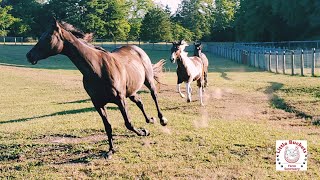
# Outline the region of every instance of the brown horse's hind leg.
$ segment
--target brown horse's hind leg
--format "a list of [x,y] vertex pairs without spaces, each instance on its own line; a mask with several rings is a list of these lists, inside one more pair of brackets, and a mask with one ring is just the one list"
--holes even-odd
[[109,150],[107,154],[109,158],[110,156],[111,158],[111,156],[115,151],[113,146],[112,129],[111,125],[108,120],[107,117],[106,110],[105,112],[104,106],[98,106],[94,105],[95,107],[95,108],[101,117],[102,118],[106,133],[107,133],[109,145]]
[[145,112],[143,103],[142,102],[140,98],[136,93],[135,95],[133,95],[129,97],[131,101],[135,103],[139,108],[142,112],[145,118],[147,123],[154,123],[154,118],[152,117],[153,118],[148,118]]
[[125,126],[128,127],[126,128],[136,133],[137,135],[142,136],[148,136],[150,133],[145,129],[136,129],[132,124],[129,119],[127,110],[126,103],[124,99],[120,99],[118,103],[117,103],[118,105],[125,122]]
[[160,123],[162,126],[166,126],[168,121],[162,114],[158,104],[157,95],[155,85],[153,81],[146,81],[145,84],[147,88],[151,91],[151,94],[156,106],[158,114],[159,120],[160,118]]

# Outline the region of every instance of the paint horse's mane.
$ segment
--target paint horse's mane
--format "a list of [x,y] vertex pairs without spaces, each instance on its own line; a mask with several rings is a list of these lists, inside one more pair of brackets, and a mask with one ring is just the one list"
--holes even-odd
[[81,40],[86,44],[91,47],[96,48],[94,49],[100,50],[105,52],[107,51],[103,48],[99,46],[94,45],[89,42],[92,42],[93,40],[93,33],[85,33],[82,31],[78,29],[72,25],[66,22],[62,21],[59,22],[59,23],[63,29],[71,33],[77,38]]

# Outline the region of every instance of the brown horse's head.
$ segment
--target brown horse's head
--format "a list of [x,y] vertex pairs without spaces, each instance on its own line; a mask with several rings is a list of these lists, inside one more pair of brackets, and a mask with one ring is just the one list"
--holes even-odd
[[183,40],[179,41],[181,42],[172,42],[173,45],[171,49],[171,55],[170,59],[172,63],[175,63],[177,59],[180,59],[181,51],[182,53],[187,45],[188,47],[188,44]]
[[60,24],[54,19],[53,18],[47,31],[43,33],[38,42],[26,55],[28,60],[31,64],[35,64],[40,60],[45,59],[51,56],[61,53],[61,52],[63,48],[63,38],[62,36]]
[[[52,18],[50,25],[46,32],[43,33],[38,42],[26,55],[26,56],[28,60],[31,64],[35,64],[40,60],[59,54],[63,51],[65,37],[71,34],[73,34],[76,38],[80,38],[85,41],[89,41],[92,40],[92,33],[88,34],[86,34],[75,28],[71,25],[67,23],[63,22],[59,23],[55,18]],[[69,32],[71,33],[66,33]]]
[[194,56],[198,56],[199,57],[202,51],[202,46],[201,42],[199,43],[194,43],[195,48],[194,51]]

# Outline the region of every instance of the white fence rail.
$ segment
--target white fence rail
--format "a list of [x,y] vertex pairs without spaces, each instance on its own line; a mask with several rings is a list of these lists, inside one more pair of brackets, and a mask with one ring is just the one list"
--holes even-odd
[[292,50],[281,48],[274,48],[248,45],[240,44],[234,43],[236,44],[214,45],[210,45],[207,47],[211,53],[227,58],[239,63],[244,64],[264,70],[277,73],[306,76],[316,76],[320,75],[320,50],[315,48],[309,49],[300,49]]

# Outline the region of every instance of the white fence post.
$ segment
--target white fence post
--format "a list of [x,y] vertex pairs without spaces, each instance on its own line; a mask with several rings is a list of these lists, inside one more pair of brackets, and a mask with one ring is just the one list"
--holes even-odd
[[291,56],[291,75],[295,75],[295,68],[294,70],[295,66],[295,60],[294,51],[292,51]]
[[312,61],[310,62],[312,62],[311,66],[312,70],[311,69],[312,73],[311,71],[313,78],[315,75],[315,48],[313,48],[312,51]]
[[283,74],[286,74],[286,55],[284,54],[286,54],[284,50],[283,53]]
[[304,76],[304,59],[303,50],[301,50],[301,76]]
[[269,51],[268,65],[268,71],[271,72],[272,72],[271,67],[271,51]]
[[278,69],[279,65],[279,58],[278,51],[276,51],[276,73],[278,74],[279,73]]

